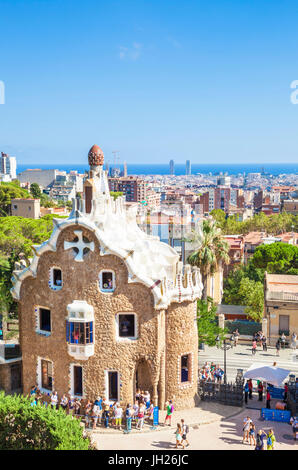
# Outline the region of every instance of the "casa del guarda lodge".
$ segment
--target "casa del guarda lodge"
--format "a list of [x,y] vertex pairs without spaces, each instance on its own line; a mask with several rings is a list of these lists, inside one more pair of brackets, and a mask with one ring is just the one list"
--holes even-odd
[[174,399],[176,409],[194,407],[197,390],[198,358],[198,342],[196,318],[196,300],[201,297],[202,285],[199,270],[188,265],[183,266],[176,251],[157,237],[146,235],[136,224],[136,207],[126,208],[124,196],[115,200],[110,196],[107,175],[103,168],[104,156],[100,148],[94,144],[88,155],[90,170],[84,185],[84,198],[74,200],[72,212],[68,218],[55,220],[55,227],[50,239],[39,246],[34,246],[34,255],[28,267],[14,271],[12,293],[19,305],[20,339],[22,362],[23,393],[28,394],[32,385],[37,384],[42,392],[47,394],[56,389],[59,396],[65,393],[93,400],[98,396],[125,404],[133,402],[137,388],[149,391],[155,405],[163,408],[166,400]]

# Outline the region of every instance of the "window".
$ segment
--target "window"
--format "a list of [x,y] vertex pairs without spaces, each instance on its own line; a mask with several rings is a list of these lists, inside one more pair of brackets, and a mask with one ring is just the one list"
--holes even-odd
[[113,292],[115,289],[115,275],[113,271],[101,271],[99,279],[100,289],[103,292]]
[[52,370],[52,362],[45,360],[41,360],[41,385],[43,389],[52,390],[53,379]]
[[73,394],[78,396],[82,396],[83,394],[83,382],[82,367],[80,366],[73,366]]
[[53,285],[56,286],[62,286],[62,273],[61,269],[55,268],[53,270]]
[[51,332],[51,311],[48,309],[44,308],[40,308],[39,311],[39,329],[42,331]]
[[136,338],[136,315],[134,314],[118,314],[118,334],[119,338]]
[[118,401],[119,399],[119,391],[118,387],[119,383],[118,376],[118,372],[114,371],[108,371],[107,374],[107,395],[109,400],[112,401]]
[[189,365],[190,361],[190,356],[188,355],[183,355],[181,358],[181,382],[186,382],[190,381],[190,369]]
[[80,322],[66,321],[66,332],[67,342],[71,344],[76,344],[85,345],[93,343],[93,322]]

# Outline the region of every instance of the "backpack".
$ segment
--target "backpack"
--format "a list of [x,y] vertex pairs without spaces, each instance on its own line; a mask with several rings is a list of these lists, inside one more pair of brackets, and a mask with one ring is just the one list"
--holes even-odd
[[171,412],[172,414],[174,410],[174,406],[172,405],[171,405]]
[[261,438],[259,434],[257,434],[256,439],[256,443],[258,447],[261,447],[262,446],[262,442]]
[[268,435],[267,440],[267,446],[272,446],[272,440],[271,435]]

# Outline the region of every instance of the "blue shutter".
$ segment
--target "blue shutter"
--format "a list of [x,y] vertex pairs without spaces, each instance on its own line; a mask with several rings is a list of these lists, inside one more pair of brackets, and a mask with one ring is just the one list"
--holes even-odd
[[70,322],[66,321],[66,342],[70,342],[69,333],[69,323]]
[[90,343],[93,343],[93,322],[90,322],[90,327],[89,325],[90,331]]
[[74,330],[74,323],[72,322],[70,322],[70,337],[69,341],[70,343],[74,343],[74,334],[73,336]]

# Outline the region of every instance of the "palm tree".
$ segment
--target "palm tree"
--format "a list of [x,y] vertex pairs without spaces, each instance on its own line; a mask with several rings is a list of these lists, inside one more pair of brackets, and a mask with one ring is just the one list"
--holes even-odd
[[229,264],[230,258],[228,254],[229,250],[229,244],[224,239],[221,231],[217,226],[216,222],[212,219],[204,219],[201,229],[198,231],[192,231],[187,241],[193,245],[194,251],[188,258],[189,264],[196,266],[200,269],[202,277],[203,287],[203,298],[207,300],[207,279],[210,274],[213,275],[221,264]]

